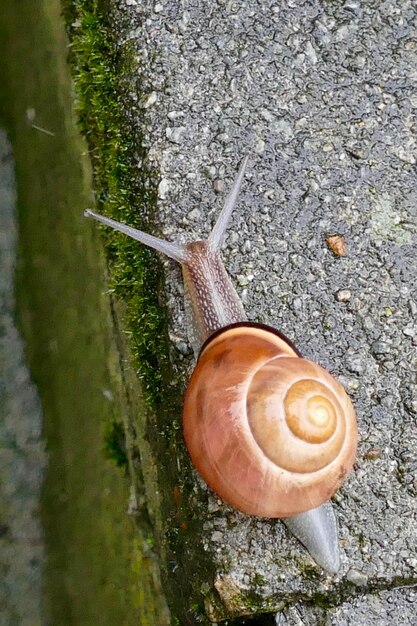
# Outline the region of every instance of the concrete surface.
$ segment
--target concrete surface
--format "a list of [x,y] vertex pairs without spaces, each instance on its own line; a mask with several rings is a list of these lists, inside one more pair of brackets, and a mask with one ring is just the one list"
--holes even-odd
[[416,589],[399,588],[375,594],[356,597],[343,602],[339,606],[325,611],[318,608],[306,607],[302,605],[294,605],[276,616],[276,626],[317,626],[348,626],[353,624],[357,626],[364,626],[370,624],[382,625],[387,624],[404,624],[411,626],[416,623],[416,604],[417,600]]
[[[275,325],[297,344],[300,350],[336,374],[351,395],[359,414],[360,442],[356,468],[334,501],[340,528],[342,563],[340,575],[333,579],[325,577],[279,522],[259,521],[230,511],[210,495],[204,530],[204,548],[214,556],[214,587],[204,588],[207,614],[214,620],[252,612],[248,597],[256,597],[257,610],[276,610],[289,605],[276,623],[301,624],[398,624],[397,604],[401,607],[403,624],[415,624],[417,609],[413,590],[375,591],[417,584],[416,477],[417,464],[416,391],[416,208],[417,8],[411,1],[336,1],[188,2],[120,0],[114,3],[115,27],[121,47],[134,45],[138,65],[127,79],[131,98],[128,110],[149,149],[149,160],[160,172],[158,219],[160,234],[172,239],[191,240],[205,235],[213,223],[243,155],[250,153],[250,164],[241,197],[224,250],[224,260],[243,299],[249,318]],[[166,261],[167,288],[174,358],[183,369],[192,366],[184,319],[179,268]],[[336,258],[326,245],[325,235],[340,233],[347,239],[347,257]],[[319,621],[317,609],[302,601],[318,602],[321,597],[330,604],[325,622]]]
[[0,128],[0,210],[1,220],[0,243],[0,626],[39,626],[42,622],[42,584],[41,575],[44,558],[43,534],[39,517],[39,500],[46,459],[41,433],[42,417],[39,399],[25,362],[23,342],[15,323],[14,273],[16,261],[16,198],[13,161],[10,144],[4,131]]

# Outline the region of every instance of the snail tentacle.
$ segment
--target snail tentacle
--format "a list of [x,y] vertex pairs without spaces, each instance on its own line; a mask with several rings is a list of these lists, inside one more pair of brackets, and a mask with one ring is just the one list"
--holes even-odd
[[166,241],[149,234],[116,221],[112,219],[96,213],[88,208],[83,214],[87,217],[91,217],[104,224],[127,235],[132,238],[164,254],[182,264],[188,262],[189,256],[185,247],[179,244]]
[[226,199],[222,210],[208,238],[208,245],[211,251],[217,251],[221,248],[226,230],[236,203],[237,198],[244,176],[249,157],[247,155],[242,162],[231,190]]
[[[190,257],[186,247],[179,244],[163,240],[138,229],[133,228],[129,226],[95,212],[90,209],[86,209],[83,216],[91,217],[104,224],[127,235],[132,238],[164,254],[182,264],[188,263]],[[235,180],[233,186],[226,199],[222,210],[208,238],[207,243],[208,247],[212,252],[216,252],[220,249],[231,215],[236,203],[237,198],[244,176],[248,160],[248,155],[243,160]]]

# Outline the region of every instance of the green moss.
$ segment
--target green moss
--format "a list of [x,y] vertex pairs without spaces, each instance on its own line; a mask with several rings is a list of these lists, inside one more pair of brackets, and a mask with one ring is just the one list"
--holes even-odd
[[252,583],[256,586],[262,586],[266,584],[265,578],[260,574],[258,573],[256,573],[254,577],[252,579]]
[[128,460],[126,446],[126,442],[125,429],[123,423],[119,421],[112,421],[107,424],[104,437],[105,445],[104,450],[106,458],[108,458],[114,461],[118,467],[122,467],[127,468],[128,464]]
[[[135,66],[133,51],[127,44],[121,51],[117,49],[108,28],[105,3],[88,0],[67,2],[66,15],[71,42],[70,55],[75,82],[77,102],[76,107],[82,130],[89,144],[93,168],[96,202],[98,211],[133,226],[144,228],[143,207],[152,211],[156,203],[157,175],[147,164],[147,154],[142,150],[140,137],[135,136],[124,114],[126,98],[122,78],[140,70]],[[122,235],[102,229],[110,268],[110,288],[127,304],[125,324],[130,335],[135,366],[141,378],[146,402],[154,407],[160,402],[162,394],[162,372],[167,362],[167,339],[165,315],[160,305],[161,268],[155,254]],[[137,165],[139,158],[142,164],[140,171]]]

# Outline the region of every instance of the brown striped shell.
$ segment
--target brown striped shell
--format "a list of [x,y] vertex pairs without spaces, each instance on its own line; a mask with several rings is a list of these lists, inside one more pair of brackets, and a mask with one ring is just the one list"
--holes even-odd
[[356,416],[352,405],[341,384],[320,366],[301,357],[289,341],[272,329],[257,324],[241,324],[227,328],[212,337],[204,346],[186,391],[183,416],[184,437],[191,457],[197,469],[212,490],[233,507],[245,513],[262,517],[286,518],[319,506],[330,498],[342,484],[355,459],[357,440]]

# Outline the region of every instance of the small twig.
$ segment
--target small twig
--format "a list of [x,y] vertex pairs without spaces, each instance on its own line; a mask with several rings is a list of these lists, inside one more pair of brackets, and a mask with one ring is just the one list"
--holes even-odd
[[31,127],[47,135],[51,136],[55,136],[55,132],[54,134],[53,132],[36,125],[37,124],[31,124]]

